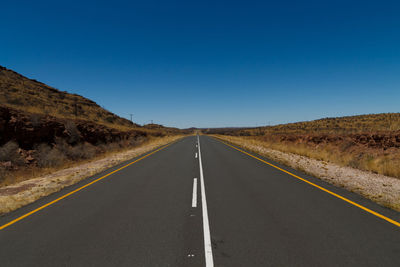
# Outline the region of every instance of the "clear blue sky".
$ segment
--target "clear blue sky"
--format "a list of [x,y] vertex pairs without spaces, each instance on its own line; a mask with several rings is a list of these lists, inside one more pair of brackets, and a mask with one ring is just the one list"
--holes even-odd
[[111,111],[128,118],[133,112],[135,121],[142,124],[150,120],[169,126],[184,127],[251,126],[317,119],[323,117],[400,111],[400,1],[248,1],[81,1],[13,1],[2,1],[0,21],[0,64],[60,89],[88,97]]

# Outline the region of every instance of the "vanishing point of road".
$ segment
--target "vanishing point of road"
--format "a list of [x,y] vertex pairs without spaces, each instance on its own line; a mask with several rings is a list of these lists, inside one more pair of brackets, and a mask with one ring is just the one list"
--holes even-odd
[[115,167],[0,218],[0,266],[223,266],[400,266],[400,213],[382,207],[355,194],[332,186],[322,181],[224,143],[209,136],[190,136]]

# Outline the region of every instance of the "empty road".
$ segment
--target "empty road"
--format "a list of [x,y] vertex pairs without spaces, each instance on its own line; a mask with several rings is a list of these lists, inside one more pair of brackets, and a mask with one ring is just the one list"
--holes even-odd
[[189,136],[169,145],[145,157],[138,157],[0,218],[0,266],[230,266],[400,266],[400,218],[399,213],[381,207],[357,195],[335,187],[302,173],[283,166],[256,155],[257,158],[208,136]]

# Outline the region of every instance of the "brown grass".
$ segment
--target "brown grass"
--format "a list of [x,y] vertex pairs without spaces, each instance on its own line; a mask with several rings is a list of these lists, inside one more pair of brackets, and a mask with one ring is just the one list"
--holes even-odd
[[310,121],[283,124],[272,126],[266,126],[254,128],[224,128],[208,129],[205,133],[216,134],[223,134],[239,136],[257,136],[283,134],[287,135],[290,134],[352,134],[369,132],[378,133],[376,132],[399,131],[400,129],[400,113],[383,113],[381,114],[374,114],[351,116],[331,118],[326,118]]
[[317,134],[341,134],[360,133],[369,132],[392,131],[400,130],[400,113],[384,113],[382,114],[375,114],[352,116],[333,118],[326,118],[312,121],[292,123],[266,127],[262,127],[261,131],[263,135],[266,134],[308,134],[312,133]]
[[106,156],[110,153],[119,152],[130,149],[171,136],[184,134],[181,130],[154,124],[142,127],[116,115],[101,107],[93,101],[79,95],[64,92],[32,79],[27,78],[13,71],[0,66],[0,105],[2,109],[2,118],[0,118],[0,186],[10,185],[40,175],[49,173],[81,163]]
[[78,119],[90,121],[120,130],[130,130],[137,126],[130,121],[116,115],[101,107],[93,101],[76,94],[71,94],[54,88],[32,79],[27,78],[13,71],[0,66],[0,104],[6,106],[27,112],[37,114],[51,115],[59,118],[70,119]]

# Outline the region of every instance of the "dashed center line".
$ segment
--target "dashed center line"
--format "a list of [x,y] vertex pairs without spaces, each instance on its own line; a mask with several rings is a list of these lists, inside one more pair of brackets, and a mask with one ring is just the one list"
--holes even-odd
[[193,184],[193,188],[192,203],[192,207],[195,207],[193,208],[197,207],[197,178],[194,178]]

